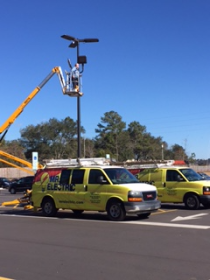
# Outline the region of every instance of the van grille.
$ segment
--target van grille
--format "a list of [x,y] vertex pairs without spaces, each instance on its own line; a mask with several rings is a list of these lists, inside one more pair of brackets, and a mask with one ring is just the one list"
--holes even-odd
[[143,192],[143,197],[144,201],[146,201],[155,200],[156,198],[156,192],[155,191],[151,191],[149,192]]

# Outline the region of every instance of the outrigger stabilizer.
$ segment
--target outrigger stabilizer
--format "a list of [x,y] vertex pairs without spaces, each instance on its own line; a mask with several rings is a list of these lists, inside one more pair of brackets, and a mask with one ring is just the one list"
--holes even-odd
[[32,190],[27,190],[23,197],[10,201],[4,202],[0,205],[3,206],[14,206],[15,208],[18,207],[24,207],[25,210],[33,210],[31,209],[35,210],[33,206],[32,206],[30,201]]

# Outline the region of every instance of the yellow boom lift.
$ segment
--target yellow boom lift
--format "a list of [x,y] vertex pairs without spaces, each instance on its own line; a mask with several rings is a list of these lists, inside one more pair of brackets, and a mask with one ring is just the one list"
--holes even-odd
[[[18,162],[20,164],[26,166],[24,167],[20,166],[14,163],[8,161],[1,158],[0,157],[0,161],[6,164],[19,169],[24,171],[32,175],[34,175],[32,163],[29,162],[23,159],[17,157],[5,152],[0,150],[0,156],[2,156],[12,160],[13,161]],[[44,166],[38,163],[38,167],[39,169],[44,167]]]
[[[57,74],[60,82],[63,94],[72,97],[79,97],[83,95],[81,91],[81,73],[80,75],[77,82],[78,85],[75,89],[72,80],[72,68],[70,60],[68,60],[68,64],[70,68],[70,71],[68,72],[65,71],[66,75],[66,81],[64,78],[61,67],[54,67],[51,71],[49,75],[34,89],[20,105],[0,127],[0,142],[3,140],[9,128],[23,111],[24,109],[28,104],[51,78],[54,74]],[[4,162],[3,163],[22,170],[30,174],[34,175],[34,172],[32,170],[32,164],[29,162],[2,151],[0,151],[0,156],[2,156],[19,163],[20,164],[26,166],[26,168],[19,166],[16,164],[1,158],[0,157],[0,162]],[[39,164],[38,168],[43,168],[43,166]]]
[[55,73],[57,74],[60,82],[63,94],[66,95],[73,97],[78,97],[84,95],[81,91],[81,75],[80,75],[78,83],[78,87],[75,89],[72,82],[71,75],[71,64],[69,59],[68,61],[70,68],[70,72],[66,72],[67,78],[65,82],[61,67],[54,67],[48,76],[35,88],[21,104],[11,115],[3,124],[0,128],[0,142],[3,140],[9,128],[23,111],[24,109],[27,105],[37,94],[42,88],[51,78]]

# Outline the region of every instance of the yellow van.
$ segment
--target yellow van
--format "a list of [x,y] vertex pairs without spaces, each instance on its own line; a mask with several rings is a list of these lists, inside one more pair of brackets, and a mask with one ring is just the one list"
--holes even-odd
[[137,177],[140,182],[151,184],[156,186],[158,191],[158,197],[161,203],[184,203],[187,209],[198,209],[200,206],[200,202],[204,207],[209,208],[210,206],[210,181],[203,180],[201,176],[192,169],[185,167],[163,167],[157,168],[146,169],[138,174]]
[[32,191],[31,201],[34,209],[41,208],[43,212],[46,216],[54,216],[59,209],[71,209],[76,215],[80,214],[84,211],[92,211],[107,212],[109,218],[114,221],[119,221],[125,219],[126,214],[135,214],[141,218],[146,218],[154,211],[158,210],[160,207],[160,202],[157,198],[157,190],[155,186],[149,185],[144,183],[140,183],[135,176],[130,173],[127,169],[121,167],[107,166],[92,166],[90,167],[84,166],[79,167],[61,168],[47,168],[38,170],[35,176]]

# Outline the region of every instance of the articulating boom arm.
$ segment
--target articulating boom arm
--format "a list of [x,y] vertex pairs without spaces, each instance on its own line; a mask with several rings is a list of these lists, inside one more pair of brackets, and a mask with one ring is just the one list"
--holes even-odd
[[[6,158],[14,161],[22,165],[24,165],[24,167],[20,166],[15,163],[10,162],[5,160],[1,158],[0,157],[0,162],[4,162],[3,163],[19,169],[24,171],[30,174],[34,175],[33,167],[32,163],[25,160],[17,157],[5,152],[0,150],[0,156],[6,157]],[[41,169],[44,167],[44,166],[39,163],[38,164],[38,168]]]
[[10,165],[11,166],[19,169],[32,175],[34,175],[34,172],[33,171],[23,167],[21,167],[15,164],[5,160],[1,159],[0,158],[0,162],[5,163],[3,164]]
[[17,118],[23,111],[24,109],[27,105],[37,94],[41,89],[51,78],[55,73],[57,74],[60,82],[63,94],[68,95],[73,97],[77,97],[82,95],[82,93],[80,92],[74,92],[69,90],[69,85],[68,81],[66,82],[63,76],[62,70],[61,67],[54,67],[48,76],[37,86],[21,104],[12,114],[5,122],[0,128],[0,136],[1,134],[0,142],[3,140],[11,124],[15,123],[14,122]]
[[[32,169],[32,163],[29,162],[25,160],[12,155],[1,150],[0,151],[0,156],[2,156],[14,161],[15,161],[23,165],[24,165],[29,168]],[[44,166],[42,164],[38,163],[38,168],[43,168]]]

